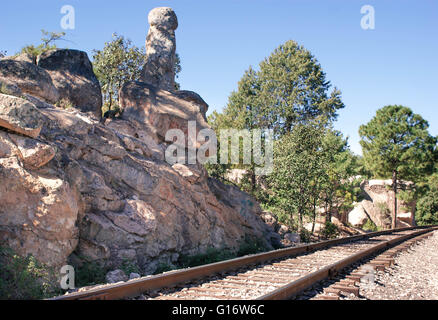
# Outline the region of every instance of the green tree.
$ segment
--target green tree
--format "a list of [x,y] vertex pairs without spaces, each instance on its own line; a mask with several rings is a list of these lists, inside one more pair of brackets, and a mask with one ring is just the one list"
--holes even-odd
[[41,41],[42,43],[36,46],[34,45],[28,45],[22,48],[19,54],[25,53],[30,55],[35,62],[37,57],[37,56],[47,51],[52,50],[57,48],[55,41],[64,40],[65,32],[52,32],[46,31],[43,29],[41,30],[42,36]]
[[327,216],[327,220],[331,222],[331,216],[333,211],[337,211],[340,215],[344,214],[352,208],[352,204],[356,201],[360,189],[356,180],[355,176],[359,175],[359,169],[357,157],[349,150],[348,140],[344,138],[340,131],[328,129],[322,141],[322,145],[325,165],[324,172],[325,179],[322,182],[321,206],[324,207]]
[[416,208],[416,220],[419,225],[431,225],[438,224],[438,173],[429,176],[426,186],[427,190],[423,196],[418,200]]
[[417,181],[433,170],[433,166],[437,139],[429,134],[428,129],[428,122],[419,115],[413,113],[411,109],[398,105],[389,105],[378,110],[375,117],[368,123],[360,127],[359,132],[361,139],[360,143],[363,149],[364,160],[366,168],[376,177],[385,178],[392,176],[394,197],[394,206],[392,214],[392,227],[396,228],[398,180],[402,179],[406,180]]
[[[330,92],[331,86],[317,60],[312,56],[310,52],[293,41],[288,41],[279,47],[260,64],[258,71],[250,67],[244,74],[239,82],[237,91],[233,91],[229,97],[227,105],[222,113],[215,113],[210,117],[209,122],[215,130],[230,128],[251,130],[257,128],[274,129],[275,138],[280,139],[282,135],[291,131],[295,125],[300,123],[304,124],[319,117],[328,119],[327,123],[337,117],[337,110],[344,107],[339,92],[336,88]],[[244,166],[240,165],[239,167],[247,170],[249,188],[245,190],[253,194],[257,191],[256,178],[254,172],[254,164]]]
[[125,81],[135,81],[139,80],[141,71],[145,58],[145,52],[144,48],[139,48],[133,45],[131,41],[123,36],[113,33],[111,42],[106,42],[102,50],[93,50],[93,65],[94,71],[101,85],[104,102],[104,109],[111,110],[115,104],[116,111],[119,108],[117,103],[119,90]]
[[310,216],[313,212],[314,204],[312,200],[319,191],[315,189],[325,177],[323,148],[321,147],[325,129],[317,123],[310,124],[297,124],[291,132],[283,136],[280,140],[276,141],[274,149],[274,170],[272,174],[267,177],[270,187],[274,194],[273,205],[280,208],[287,216],[289,224],[293,224],[294,216],[296,213],[298,220],[298,230],[301,231],[303,226],[303,217]]
[[290,132],[295,124],[310,121],[322,116],[330,120],[335,120],[337,116],[337,110],[344,108],[340,91],[335,88],[330,92],[331,85],[316,58],[307,50],[295,42],[290,40],[276,49],[270,56],[260,63],[258,72],[251,67],[245,72],[238,85],[238,90],[231,93],[226,107],[221,115],[215,117],[220,124],[235,128],[250,127],[273,128],[278,136]]
[[305,123],[323,115],[331,121],[337,118],[337,110],[344,108],[340,91],[335,88],[330,92],[331,85],[316,58],[308,50],[291,40],[280,46],[267,58],[260,65],[260,70],[257,75],[259,84],[258,95],[263,117],[271,128],[275,129],[280,135],[291,131],[296,123]]
[[[114,109],[118,111],[118,93],[124,82],[133,81],[137,81],[140,79],[141,71],[145,62],[146,55],[144,47],[137,47],[133,45],[131,40],[114,33],[110,42],[106,42],[102,50],[93,50],[93,65],[94,71],[101,85],[104,101],[103,111]],[[176,57],[175,72],[177,77],[181,71],[180,58],[178,53]],[[178,82],[175,87],[180,88]]]

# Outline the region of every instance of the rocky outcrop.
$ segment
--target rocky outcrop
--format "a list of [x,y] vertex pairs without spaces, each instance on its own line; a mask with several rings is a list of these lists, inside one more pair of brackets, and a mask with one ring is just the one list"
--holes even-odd
[[66,49],[54,49],[41,54],[37,59],[37,65],[41,68],[46,69],[59,93],[59,99],[64,99],[70,102],[79,109],[84,112],[92,112],[99,118],[101,117],[102,97],[100,85],[93,71],[92,65],[86,53],[82,51]]
[[56,103],[59,99],[60,96],[58,91],[53,84],[52,79],[47,71],[29,62],[13,60],[0,60],[0,82],[11,83],[19,88],[23,92],[40,98],[49,103]]
[[[196,122],[196,131],[209,127],[203,113],[202,101],[193,94],[183,96],[140,82],[125,83],[120,93],[120,102],[124,110],[122,119],[108,119],[103,123],[90,113],[98,104],[94,94],[86,90],[98,90],[92,84],[91,68],[85,56],[78,52],[57,50],[38,57],[38,65],[48,69],[62,97],[91,99],[79,110],[75,108],[63,109],[54,107],[39,95],[27,95],[25,99],[0,94],[0,243],[5,243],[23,255],[32,254],[40,261],[53,266],[68,263],[79,265],[85,261],[99,262],[112,270],[118,269],[126,260],[136,264],[144,274],[153,273],[161,263],[174,264],[180,256],[203,253],[209,248],[225,248],[236,250],[247,240],[261,240],[268,250],[276,240],[274,231],[261,218],[262,211],[254,199],[238,189],[210,178],[201,164],[170,164],[164,160],[168,144],[165,140],[166,132],[171,129],[181,129],[187,137],[189,120]],[[152,26],[161,32],[173,30],[156,23],[152,14]],[[187,101],[187,96],[195,97],[193,101]],[[163,22],[167,19],[165,15],[158,20]],[[47,81],[46,74],[40,80]],[[36,70],[45,70],[35,65]]]
[[[378,228],[390,228],[391,226],[394,197],[392,189],[392,180],[365,180],[361,183],[362,197],[365,199],[360,202],[355,207],[348,215],[348,222],[355,227],[362,227],[370,219]],[[407,203],[399,199],[398,198],[397,211],[397,227],[415,226],[415,202]],[[401,181],[399,184],[400,189],[409,190],[413,184],[412,182],[405,182]]]
[[160,89],[171,91],[175,91],[175,74],[176,46],[175,31],[178,26],[178,21],[176,15],[172,9],[167,7],[160,7],[152,10],[149,14],[148,19],[150,26],[146,41],[146,61],[141,74],[141,81],[152,85]]
[[[1,177],[3,188],[0,203],[8,203],[0,209],[1,216],[0,233],[3,240],[10,238],[9,244],[23,254],[32,253],[47,264],[59,264],[68,257],[74,260],[99,261],[111,267],[117,267],[123,261],[128,260],[138,264],[144,274],[153,273],[160,263],[174,263],[181,254],[196,254],[204,251],[209,247],[237,249],[245,238],[263,239],[269,249],[272,230],[260,219],[261,210],[255,200],[238,189],[208,178],[205,169],[199,165],[171,165],[163,161],[166,145],[151,138],[147,133],[151,124],[146,122],[110,119],[105,125],[74,109],[66,110],[53,107],[37,109],[46,120],[38,138],[35,142],[21,141],[22,137],[9,138],[8,133],[4,132],[0,135]],[[49,162],[35,163],[34,154],[47,155],[47,161],[53,153],[45,151],[43,145],[49,146],[57,152]],[[33,152],[24,152],[22,148],[35,148]],[[28,165],[19,155],[27,155]],[[53,253],[43,248],[53,248]],[[42,160],[45,156],[35,157]]]
[[179,129],[184,133],[186,138],[188,138],[188,129],[189,121],[194,121],[196,124],[196,135],[201,129],[210,128],[206,121],[198,104],[191,103],[168,91],[158,89],[151,85],[139,82],[128,82],[121,88],[119,102],[123,112],[122,118],[132,123],[137,123],[148,124],[148,132],[153,139],[159,143],[164,142],[166,134],[170,129]]

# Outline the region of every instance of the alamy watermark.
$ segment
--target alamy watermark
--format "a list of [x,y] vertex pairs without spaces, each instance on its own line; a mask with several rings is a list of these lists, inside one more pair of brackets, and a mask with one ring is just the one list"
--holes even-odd
[[60,285],[63,290],[75,289],[75,271],[73,266],[69,265],[65,265],[60,269],[61,277]]
[[361,7],[361,11],[360,11],[363,16],[360,23],[362,29],[365,30],[374,30],[375,28],[375,10],[373,6],[369,5],[365,5]]
[[[255,164],[255,175],[260,176],[269,175],[273,170],[273,149],[274,137],[273,130],[269,129],[240,130],[234,129],[224,129],[220,131],[220,143],[219,164],[240,164],[241,162],[246,165]],[[214,130],[210,129],[203,129],[197,132],[196,121],[188,121],[187,132],[187,136],[181,129],[172,129],[167,131],[165,140],[173,143],[165,150],[165,158],[168,163],[172,165],[177,163],[182,164],[218,164],[218,139]]]
[[60,25],[62,29],[67,30],[74,30],[75,28],[75,9],[73,6],[69,5],[63,5],[60,12],[64,16],[61,18]]

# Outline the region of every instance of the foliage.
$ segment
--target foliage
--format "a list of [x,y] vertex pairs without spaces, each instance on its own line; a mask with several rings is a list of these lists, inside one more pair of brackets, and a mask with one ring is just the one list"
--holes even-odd
[[7,55],[7,51],[1,50],[0,51],[0,58],[2,58],[6,56]]
[[378,228],[376,224],[370,219],[368,219],[364,225],[362,227],[363,230],[366,231],[370,232],[374,232],[378,231]]
[[24,54],[22,53],[29,54],[36,61],[37,56],[47,51],[57,48],[55,42],[60,40],[64,40],[65,32],[49,32],[41,29],[42,36],[41,41],[42,43],[36,46],[34,45],[28,45],[22,48],[19,54]]
[[280,140],[276,142],[274,150],[274,172],[267,179],[274,194],[271,198],[272,204],[279,207],[284,211],[291,215],[290,220],[293,220],[293,215],[296,214],[298,218],[298,230],[302,229],[304,216],[309,216],[313,213],[312,209],[314,196],[319,192],[314,189],[319,188],[326,177],[324,173],[326,164],[324,163],[325,157],[323,148],[321,146],[325,129],[316,123],[311,125],[304,125],[300,124],[296,125],[291,133],[284,136]]
[[435,173],[428,178],[427,185],[427,189],[424,195],[418,200],[416,208],[416,220],[418,225],[431,225],[438,224],[438,173]]
[[106,274],[110,271],[109,268],[105,267],[100,263],[95,261],[85,262],[80,265],[75,267],[75,283],[76,287],[81,287],[99,284],[102,284],[106,282]]
[[300,241],[303,243],[307,243],[311,242],[311,237],[312,233],[306,229],[302,228],[299,233],[300,237]]
[[106,42],[102,50],[93,50],[93,65],[94,71],[101,85],[104,102],[108,104],[108,110],[111,110],[114,101],[118,101],[118,92],[124,82],[131,81],[137,81],[140,77],[141,71],[145,58],[145,49],[134,46],[130,40],[124,37],[114,33],[110,42]]
[[179,260],[179,265],[184,268],[194,267],[207,264],[230,259],[236,257],[228,250],[213,248],[208,248],[205,253],[195,255],[191,256],[181,256]]
[[[293,41],[288,41],[276,49],[271,55],[261,62],[258,71],[250,67],[244,74],[238,84],[238,90],[231,93],[227,105],[222,113],[214,112],[209,118],[209,122],[213,129],[217,131],[221,129],[231,128],[239,130],[246,129],[250,130],[257,129],[273,129],[277,141],[283,135],[290,132],[296,124],[304,124],[317,118],[330,120],[334,120],[337,115],[337,110],[344,107],[340,97],[340,93],[336,88],[330,93],[331,83],[325,79],[325,74],[316,59],[304,48]],[[231,166],[217,165],[223,167],[217,170],[222,173],[226,169],[239,167],[248,170],[249,185],[244,189],[257,197],[257,188],[255,176],[255,166],[253,162],[249,165],[235,165]],[[210,173],[216,173],[211,166],[208,168]]]
[[237,255],[238,257],[247,255],[254,254],[267,251],[268,250],[261,239],[258,238],[254,238],[246,237],[242,243],[241,243],[238,252],[237,250]]
[[[93,63],[94,71],[101,85],[104,101],[105,108],[102,113],[118,108],[118,96],[119,90],[125,82],[132,81],[138,81],[141,75],[141,71],[145,62],[146,56],[146,52],[144,47],[137,47],[133,45],[131,40],[114,32],[111,42],[106,42],[102,50],[93,50]],[[175,73],[177,78],[181,70],[180,57],[176,53]],[[176,84],[176,85],[179,90],[179,84]]]
[[17,255],[12,249],[4,247],[0,247],[0,300],[24,300],[48,298],[60,293],[60,289],[56,285],[56,277],[53,269],[40,263],[31,255],[24,257]]
[[195,255],[191,256],[187,256],[181,255],[178,263],[179,267],[186,268],[198,266],[217,262],[227,260],[246,255],[259,253],[264,252],[268,250],[263,243],[261,239],[257,239],[246,237],[241,243],[237,251],[225,248],[220,249],[216,248],[208,248],[205,253]]
[[[437,139],[428,133],[428,122],[419,115],[413,113],[411,109],[398,105],[389,105],[378,110],[375,117],[367,124],[360,127],[359,132],[364,156],[365,166],[372,172],[375,177],[384,178],[392,176],[394,193],[394,208],[396,208],[397,196],[398,189],[397,186],[398,179],[410,180],[415,182],[424,179],[424,177],[432,172],[436,155],[436,147]],[[395,227],[395,222],[396,210],[393,211],[392,227]]]
[[375,117],[367,124],[361,126],[359,131],[361,138],[360,142],[363,149],[364,159],[366,167],[372,172],[375,177],[382,178],[387,178],[393,174],[393,172],[397,172],[399,179],[417,181],[419,177],[431,172],[433,168],[435,151],[437,139],[428,133],[428,122],[419,115],[413,113],[411,109],[397,105],[389,105],[378,110]]
[[154,275],[160,274],[163,273],[174,270],[175,268],[175,266],[170,265],[166,263],[160,263],[154,273]]
[[321,233],[322,237],[326,239],[331,239],[335,238],[339,235],[339,231],[336,225],[333,223],[327,220]]
[[132,273],[136,273],[141,274],[141,271],[138,265],[134,262],[128,260],[124,260],[121,265],[120,268],[125,274],[129,276]]

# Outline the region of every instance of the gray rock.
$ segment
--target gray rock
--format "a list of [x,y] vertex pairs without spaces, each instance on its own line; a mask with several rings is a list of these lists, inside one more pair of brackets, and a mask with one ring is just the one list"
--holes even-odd
[[20,98],[2,94],[0,94],[0,127],[2,127],[15,132],[21,134],[35,138],[39,135],[45,121],[45,117],[40,112],[33,104],[26,100]]
[[300,235],[296,233],[287,233],[284,235],[284,239],[285,239],[292,243],[300,243]]
[[128,280],[128,277],[122,270],[118,269],[117,270],[111,271],[106,274],[106,282],[109,283],[115,283]]
[[46,70],[50,75],[60,95],[60,99],[64,99],[70,102],[79,109],[84,112],[93,112],[99,119],[101,116],[102,98],[101,89],[99,82],[94,74],[92,65],[86,53],[82,51],[66,49],[54,49],[46,52],[37,57],[37,63],[38,66]]
[[148,19],[150,26],[146,41],[146,59],[145,64],[141,73],[141,81],[152,85],[158,88],[170,91],[175,91],[175,76],[176,44],[175,31],[178,26],[178,21],[176,15],[172,9],[167,7],[160,7],[152,10],[149,14]]
[[131,273],[129,277],[129,280],[138,279],[136,278],[141,278],[141,275],[137,273]]
[[0,81],[0,93],[19,97],[23,96],[23,93],[19,87],[15,84],[5,79],[1,80]]
[[19,87],[23,93],[27,93],[34,96],[41,98],[47,102],[54,103],[58,101],[60,96],[58,91],[53,84],[52,79],[47,71],[29,62],[12,60],[0,60],[0,82],[12,83]]

